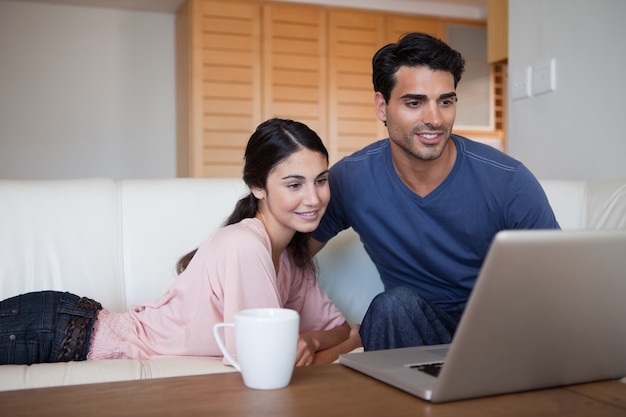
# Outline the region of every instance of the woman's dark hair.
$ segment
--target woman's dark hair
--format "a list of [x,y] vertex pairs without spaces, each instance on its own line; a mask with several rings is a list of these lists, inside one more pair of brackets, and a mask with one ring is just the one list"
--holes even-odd
[[403,35],[396,43],[388,44],[377,51],[372,60],[373,78],[374,91],[382,94],[387,103],[391,93],[396,83],[396,73],[401,66],[417,67],[424,66],[434,70],[441,70],[451,73],[454,78],[454,87],[456,88],[463,72],[465,61],[461,54],[442,41],[428,34],[416,32]]
[[[316,133],[303,123],[286,119],[272,118],[260,124],[251,136],[245,149],[244,158],[243,180],[249,188],[266,188],[267,178],[274,167],[296,152],[305,148],[322,154],[328,162],[329,157],[328,152],[322,141]],[[309,233],[296,232],[294,236],[288,245],[288,249],[296,265],[302,268],[315,268],[308,249]],[[234,209],[223,225],[235,224],[246,218],[251,218],[256,215],[258,208],[258,201],[251,192],[236,202]],[[196,249],[181,258],[178,263],[176,269],[179,274],[185,269],[196,251]]]

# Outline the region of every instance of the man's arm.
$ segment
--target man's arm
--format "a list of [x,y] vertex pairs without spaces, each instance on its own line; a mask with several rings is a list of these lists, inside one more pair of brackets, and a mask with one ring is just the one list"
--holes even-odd
[[315,256],[326,244],[327,243],[317,241],[317,240],[311,237],[309,240],[309,251],[311,255],[311,256]]

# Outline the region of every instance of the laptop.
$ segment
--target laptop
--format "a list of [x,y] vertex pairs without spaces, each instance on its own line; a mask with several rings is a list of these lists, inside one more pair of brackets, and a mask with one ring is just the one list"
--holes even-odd
[[[423,399],[433,402],[442,402],[561,386],[607,379],[616,379],[626,376],[626,262],[626,230],[580,231],[534,230],[500,231],[492,242],[463,315],[451,344],[340,354],[340,363]],[[428,374],[442,363],[438,377]]]

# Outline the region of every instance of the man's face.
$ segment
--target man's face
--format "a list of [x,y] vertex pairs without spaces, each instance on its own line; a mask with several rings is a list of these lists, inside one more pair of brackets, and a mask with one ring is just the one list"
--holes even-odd
[[386,123],[390,139],[405,152],[420,160],[429,161],[440,157],[449,140],[456,114],[456,96],[453,77],[451,73],[422,66],[416,67],[401,66],[396,73],[396,84],[391,93],[387,104],[380,92],[376,93],[376,109],[378,118]]

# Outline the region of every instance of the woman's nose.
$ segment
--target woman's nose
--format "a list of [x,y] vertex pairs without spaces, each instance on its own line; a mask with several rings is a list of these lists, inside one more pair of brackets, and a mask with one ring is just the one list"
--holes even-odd
[[313,186],[308,188],[308,191],[305,200],[306,203],[312,205],[316,205],[321,201],[317,187]]

